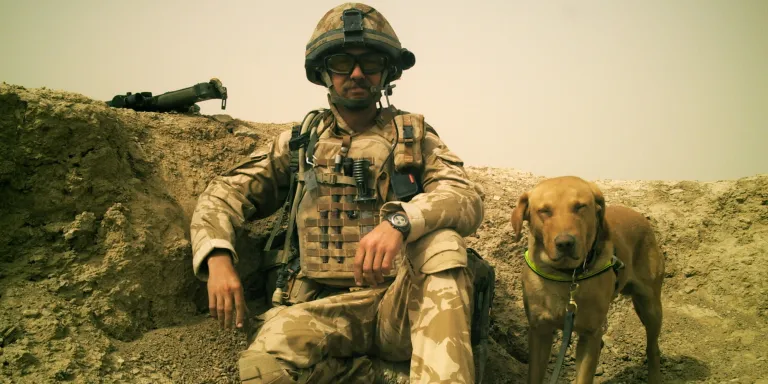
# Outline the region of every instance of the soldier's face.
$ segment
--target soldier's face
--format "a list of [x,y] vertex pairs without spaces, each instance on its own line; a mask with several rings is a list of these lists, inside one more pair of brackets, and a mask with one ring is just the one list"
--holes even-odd
[[[352,99],[366,99],[371,93],[370,88],[374,85],[378,85],[381,79],[382,71],[386,65],[386,57],[376,52],[362,48],[348,48],[343,51],[348,55],[340,55],[328,58],[326,64],[330,68],[331,78],[334,88],[339,95],[345,98]],[[349,74],[347,69],[350,65],[354,65]]]

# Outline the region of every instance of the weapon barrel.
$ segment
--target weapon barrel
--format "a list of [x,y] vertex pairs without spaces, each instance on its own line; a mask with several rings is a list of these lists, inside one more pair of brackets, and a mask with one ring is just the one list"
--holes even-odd
[[190,87],[165,93],[157,96],[156,108],[161,111],[176,110],[180,108],[188,108],[198,102],[217,98],[222,99],[222,109],[224,108],[226,97],[226,89],[222,87],[217,87],[213,80],[208,83],[199,83]]
[[199,83],[193,86],[178,90],[164,93],[157,96],[152,96],[151,92],[142,92],[137,94],[117,95],[112,100],[107,102],[108,106],[121,108],[129,108],[139,111],[164,112],[174,111],[181,112],[187,112],[198,102],[213,99],[222,99],[222,109],[226,109],[227,91],[218,78],[212,78],[208,83]]

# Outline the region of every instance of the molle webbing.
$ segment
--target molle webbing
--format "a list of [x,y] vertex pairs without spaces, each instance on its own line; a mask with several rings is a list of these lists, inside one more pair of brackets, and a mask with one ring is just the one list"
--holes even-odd
[[[354,178],[334,173],[321,173],[317,172],[317,179],[319,183],[317,196],[321,199],[316,205],[319,218],[306,218],[303,223],[306,228],[320,228],[320,233],[309,233],[304,236],[306,247],[302,256],[305,260],[304,269],[309,272],[332,273],[348,273],[354,271],[354,262],[357,246],[362,236],[380,222],[380,214],[375,201],[355,201],[359,196],[359,189],[351,186],[337,186],[351,180],[354,185]],[[336,165],[336,159],[325,159],[322,163]],[[345,139],[342,148],[349,143]]]
[[329,203],[322,203],[317,205],[317,209],[321,212],[326,211],[331,211],[336,210],[353,212],[360,209],[360,204],[353,202],[333,202]]
[[316,179],[318,183],[325,184],[340,184],[354,186],[356,185],[354,178],[350,176],[346,176],[332,173],[320,173],[316,172]]
[[360,242],[360,234],[325,234],[321,235],[311,234],[306,236],[309,242],[327,242],[331,241],[336,242]]
[[[326,122],[301,140],[306,140],[308,164],[297,177],[302,185],[306,185],[296,222],[300,230],[299,243],[301,258],[301,269],[307,278],[323,283],[332,281],[334,285],[354,286],[354,260],[361,239],[383,221],[379,210],[387,195],[382,186],[390,183],[388,178],[392,168],[398,167],[413,172],[418,172],[423,166],[421,147],[425,131],[422,115],[402,114],[389,121],[386,129],[396,129],[398,137],[393,151],[392,136],[385,137],[380,134],[359,134],[365,139],[358,142],[355,136],[344,134],[334,134],[332,121]],[[387,279],[394,278],[398,268],[403,262],[404,252],[399,252],[394,258],[392,271],[383,276]],[[393,160],[395,165],[387,167],[384,162]]]
[[[357,184],[354,177],[333,173],[323,173],[316,171],[310,171],[315,173],[315,179],[317,183],[328,185],[346,185],[355,188],[355,193],[351,194],[351,196],[356,196],[358,192],[356,188]],[[366,181],[368,188],[373,188],[376,179],[370,179]],[[306,176],[303,174],[299,174],[298,180],[304,181]],[[318,190],[318,196],[322,195]],[[322,189],[322,186],[318,187]],[[347,195],[346,193],[341,195]]]
[[369,225],[373,226],[379,224],[379,219],[378,215],[374,217],[363,218],[357,219],[346,218],[332,219],[315,219],[309,218],[305,220],[305,227],[323,227],[358,226],[365,226]]
[[330,196],[334,195],[341,196],[357,196],[357,189],[354,187],[331,187],[320,185],[318,188],[318,196]]
[[[334,265],[329,263],[315,262],[314,258],[307,261],[305,268],[310,269],[316,271],[328,272],[337,271],[350,272],[350,273],[354,271],[354,263],[345,263],[342,265]],[[354,258],[354,254],[349,258]],[[329,258],[329,256],[324,256],[324,258]]]
[[[317,158],[313,161],[315,166],[329,167],[333,167],[335,164],[335,158]],[[370,157],[362,157],[358,159],[368,160],[369,161],[371,166],[375,166],[375,159]]]
[[[354,258],[356,251],[356,249],[307,249],[305,254],[309,257],[335,257]],[[329,262],[324,262],[325,265]]]
[[424,133],[424,119],[422,115],[416,114],[404,114],[395,116],[394,121],[398,131],[398,139],[395,150],[394,157],[394,162],[396,170],[400,171],[409,168],[418,168],[422,166],[421,148],[421,144]]

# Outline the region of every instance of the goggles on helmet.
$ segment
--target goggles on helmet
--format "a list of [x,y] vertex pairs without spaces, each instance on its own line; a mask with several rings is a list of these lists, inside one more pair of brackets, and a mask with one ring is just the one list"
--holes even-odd
[[338,53],[329,55],[325,59],[325,67],[330,71],[337,74],[346,75],[350,75],[353,71],[356,65],[359,65],[362,72],[367,75],[377,73],[382,71],[388,66],[388,58],[386,54],[375,52],[369,52],[359,55],[354,55],[347,53]]

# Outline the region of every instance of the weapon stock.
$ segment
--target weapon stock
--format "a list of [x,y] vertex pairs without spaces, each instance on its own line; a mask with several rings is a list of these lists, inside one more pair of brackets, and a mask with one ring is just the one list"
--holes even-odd
[[157,96],[152,96],[152,92],[141,92],[133,94],[129,92],[125,95],[116,95],[111,101],[107,101],[107,106],[118,108],[129,108],[136,111],[159,112],[169,112],[173,111],[178,112],[185,113],[195,106],[195,103],[212,99],[222,99],[221,109],[226,109],[227,94],[227,90],[218,78],[213,78],[207,83],[199,83],[193,86],[175,91],[167,92]]

